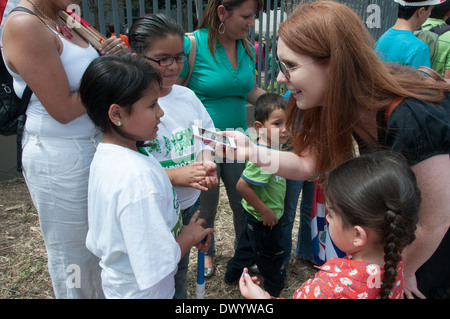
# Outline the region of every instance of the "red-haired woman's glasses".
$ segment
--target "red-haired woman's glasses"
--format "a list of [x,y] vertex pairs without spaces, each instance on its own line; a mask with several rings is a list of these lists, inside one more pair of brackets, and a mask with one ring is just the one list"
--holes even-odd
[[288,68],[284,63],[277,58],[276,57],[276,62],[280,70],[287,80],[290,81],[290,71],[294,70],[302,66],[303,65],[299,65],[292,67]]

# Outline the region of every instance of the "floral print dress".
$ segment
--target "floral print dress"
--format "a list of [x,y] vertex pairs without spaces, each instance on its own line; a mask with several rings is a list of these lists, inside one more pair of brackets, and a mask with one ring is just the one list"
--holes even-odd
[[[343,258],[333,258],[328,261],[322,266],[318,267],[319,271],[314,278],[307,281],[295,292],[293,297],[296,299],[374,299],[379,298],[379,295],[384,269],[376,264],[371,264],[352,260],[352,256],[349,255]],[[403,274],[403,264],[401,260],[397,267],[397,277],[390,295],[390,299],[402,299],[404,283]]]

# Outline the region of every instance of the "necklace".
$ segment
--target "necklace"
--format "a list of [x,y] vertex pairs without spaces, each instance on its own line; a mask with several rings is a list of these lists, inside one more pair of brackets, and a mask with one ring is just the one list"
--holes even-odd
[[61,27],[57,22],[46,15],[32,0],[27,0],[45,19],[50,21],[54,23],[56,28],[57,32],[61,33],[65,38],[72,39],[73,36],[72,31],[68,25],[64,23],[63,22]]

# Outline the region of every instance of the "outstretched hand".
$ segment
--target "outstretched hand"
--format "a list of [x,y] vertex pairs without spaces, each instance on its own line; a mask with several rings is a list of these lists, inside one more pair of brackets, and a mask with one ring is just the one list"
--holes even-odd
[[251,141],[248,136],[241,132],[237,131],[220,131],[216,133],[233,138],[236,145],[236,149],[228,145],[224,148],[223,144],[217,143],[214,146],[217,157],[227,158],[232,160],[236,160],[242,162],[244,162],[249,159],[251,153],[255,151],[252,146],[256,146]]
[[246,268],[245,267],[242,275],[239,281],[239,286],[241,294],[244,298],[249,299],[270,299],[270,294],[262,289],[259,285],[260,283],[257,278],[258,277],[251,277],[248,273],[248,269]]

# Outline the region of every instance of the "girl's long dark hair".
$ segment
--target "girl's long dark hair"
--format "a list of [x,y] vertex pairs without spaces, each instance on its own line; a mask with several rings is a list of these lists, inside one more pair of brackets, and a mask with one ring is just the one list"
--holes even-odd
[[324,183],[324,189],[327,205],[338,215],[342,218],[344,227],[349,227],[357,225],[371,229],[379,235],[381,243],[384,247],[384,260],[385,260],[383,281],[380,292],[380,297],[384,299],[388,298],[397,276],[397,268],[402,250],[415,239],[415,232],[418,219],[418,213],[421,199],[415,176],[405,159],[399,155],[392,152],[382,151],[361,156],[350,160],[344,163],[331,172]]
[[162,13],[155,13],[146,15],[136,20],[130,29],[129,36],[130,51],[139,55],[143,54],[151,47],[152,43],[155,39],[163,38],[170,34],[174,34],[179,35],[182,40],[184,36],[184,30],[174,19]]

